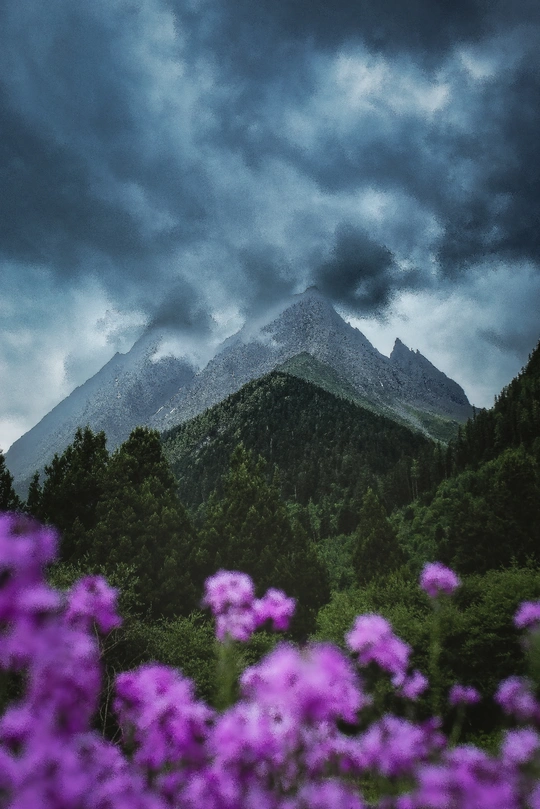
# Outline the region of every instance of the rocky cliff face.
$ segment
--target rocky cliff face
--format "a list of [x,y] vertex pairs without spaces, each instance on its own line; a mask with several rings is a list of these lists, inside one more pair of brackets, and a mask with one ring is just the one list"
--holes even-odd
[[360,331],[345,322],[316,287],[294,297],[264,320],[247,322],[239,332],[222,343],[208,364],[197,372],[187,360],[167,356],[155,362],[155,354],[164,335],[147,331],[126,355],[117,354],[103,368],[56,407],[37,425],[13,444],[6,456],[7,465],[17,481],[28,478],[71,442],[77,427],[88,425],[95,431],[105,430],[110,450],[118,446],[136,425],[147,425],[163,431],[191,418],[237,391],[246,383],[267,373],[300,354],[307,354],[329,367],[361,397],[416,428],[423,428],[417,411],[463,422],[472,414],[472,408],[460,386],[437,369],[418,352],[413,352],[397,340],[390,358],[381,354]]

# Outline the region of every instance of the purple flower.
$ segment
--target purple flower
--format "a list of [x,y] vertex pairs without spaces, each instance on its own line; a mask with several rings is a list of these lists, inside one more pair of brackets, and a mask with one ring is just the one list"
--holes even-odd
[[525,678],[513,676],[501,682],[495,695],[494,699],[501,706],[505,713],[515,717],[520,720],[528,720],[540,717],[540,706],[534,696],[532,689],[532,684]]
[[506,731],[501,747],[501,754],[504,763],[514,766],[525,764],[531,760],[540,747],[540,737],[536,731],[531,728],[523,728],[515,730]]
[[210,607],[216,619],[216,636],[222,642],[228,637],[240,641],[247,641],[256,629],[268,620],[272,621],[275,630],[287,629],[295,608],[295,600],[288,598],[282,591],[270,588],[261,600],[255,599],[253,582],[247,574],[231,571],[221,570],[216,574],[205,581],[205,595],[202,604]]
[[449,809],[453,807],[461,809],[519,809],[516,786],[513,780],[508,777],[508,771],[501,767],[499,762],[473,746],[461,746],[445,752],[440,763],[423,765],[418,768],[416,774],[418,788],[412,796],[398,802],[399,809]]
[[473,687],[456,684],[451,687],[449,692],[448,701],[451,706],[455,706],[461,704],[473,704],[479,702],[481,698],[480,693]]
[[455,573],[441,563],[437,562],[433,563],[429,563],[425,565],[420,576],[420,587],[427,593],[430,598],[436,598],[441,594],[451,595],[459,586],[461,582]]
[[204,760],[204,742],[213,712],[202,703],[195,700],[193,682],[172,669],[156,664],[147,664],[134,671],[120,674],[115,681],[116,695],[114,707],[126,737],[132,733],[137,747],[134,761],[151,769],[159,769],[168,764],[194,764]]
[[517,628],[536,627],[540,624],[540,601],[535,602],[523,602],[520,606],[514,617],[514,624]]
[[433,753],[444,746],[444,736],[430,723],[420,725],[388,714],[379,721],[373,723],[361,737],[358,746],[358,757],[360,765],[364,770],[373,770],[387,777],[395,777],[411,774],[419,763],[427,760]]
[[289,623],[295,611],[295,600],[286,596],[282,591],[272,588],[270,588],[262,599],[255,602],[254,606],[257,626],[260,626],[268,620],[272,621],[275,630],[284,630],[288,629]]
[[68,594],[68,601],[66,613],[66,620],[74,626],[90,630],[94,621],[101,632],[105,633],[121,625],[121,620],[116,612],[117,590],[109,586],[102,576],[85,576],[75,583]]
[[255,596],[253,583],[250,577],[244,573],[233,571],[220,570],[216,574],[205,581],[205,592],[202,605],[209,606],[215,616],[221,615],[231,608],[244,609],[252,607]]
[[301,652],[291,645],[281,643],[257,665],[246,669],[240,679],[242,696],[246,699],[295,716],[297,722],[327,721],[341,718],[355,723],[358,711],[371,701],[362,691],[361,684],[352,664],[338,649],[326,644],[311,645]]
[[428,680],[422,673],[416,670],[405,678],[399,689],[399,694],[410,700],[415,701],[428,688],[429,684]]
[[216,636],[222,643],[228,637],[241,642],[247,642],[257,627],[255,612],[251,609],[247,608],[232,608],[223,613],[216,616]]
[[297,807],[309,807],[309,809],[364,809],[366,805],[359,795],[350,788],[338,780],[334,779],[316,783],[309,783],[299,789]]
[[389,623],[380,615],[369,615],[358,616],[352,629],[346,636],[347,646],[354,652],[358,654],[359,665],[366,666],[373,662],[381,668],[395,676],[398,680],[405,677],[411,648],[405,643],[395,636]]

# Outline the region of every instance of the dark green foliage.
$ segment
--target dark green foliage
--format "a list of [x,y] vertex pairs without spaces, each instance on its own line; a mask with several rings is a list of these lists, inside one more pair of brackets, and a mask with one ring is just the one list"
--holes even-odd
[[260,458],[256,463],[252,455],[240,444],[233,453],[229,472],[224,478],[221,496],[214,496],[208,503],[204,525],[199,536],[196,581],[201,588],[205,578],[221,568],[246,572],[253,578],[258,591],[261,595],[270,587],[279,587],[299,601],[292,629],[298,637],[312,630],[318,609],[329,599],[329,588],[327,575],[301,526],[291,522],[276,483],[267,483],[264,473],[264,463]]
[[352,562],[358,584],[364,584],[375,578],[383,576],[401,566],[405,560],[397,539],[396,531],[388,519],[384,507],[371,487],[364,496],[359,516],[359,522],[355,537],[355,547]]
[[147,624],[145,646],[150,657],[162,663],[180,669],[185,676],[193,679],[196,685],[198,697],[210,702],[214,694],[215,682],[216,656],[214,626],[209,617],[196,610],[187,617],[180,616],[170,619]]
[[362,497],[369,486],[380,491],[388,509],[409,502],[412,496],[410,470],[412,460],[423,448],[431,450],[427,439],[390,419],[376,414],[325,391],[315,385],[287,374],[275,372],[247,385],[220,404],[164,435],[164,451],[178,480],[182,500],[190,507],[198,507],[220,484],[220,478],[236,445],[242,440],[245,447],[266,460],[269,469],[279,468],[283,498],[307,506],[310,499],[320,507],[325,504],[322,533],[350,533],[355,529]]
[[42,488],[40,482],[40,477],[39,472],[35,472],[31,479],[27,495],[25,506],[25,510],[30,514],[38,518],[41,513],[41,508]]
[[314,545],[318,557],[326,569],[328,574],[330,587],[332,592],[343,591],[356,584],[356,576],[352,561],[353,554],[357,538],[353,535],[341,535],[326,537]]
[[92,560],[108,566],[123,562],[134,563],[139,581],[138,590],[142,600],[153,616],[173,616],[179,613],[187,614],[200,597],[194,590],[190,577],[188,560],[192,549],[194,537],[191,524],[184,509],[178,500],[176,483],[162,452],[158,432],[137,427],[128,439],[111,457],[105,478],[104,493],[98,505],[96,526],[89,534]]
[[51,463],[45,467],[45,477],[41,489],[37,473],[33,478],[30,486],[26,507],[29,512],[38,519],[53,525],[59,530],[61,537],[61,555],[63,560],[76,560],[89,551],[88,532],[96,525],[96,511],[98,503],[103,496],[105,475],[109,458],[107,450],[105,433],[94,434],[89,427],[77,429],[74,440],[59,457],[56,453]]
[[482,572],[510,564],[514,558],[521,565],[530,557],[540,561],[540,471],[538,462],[522,448],[505,450],[496,460],[485,463],[476,471],[466,471],[442,483],[429,505],[415,504],[409,508],[400,526],[400,537],[417,571],[424,562],[437,558],[463,573]]
[[477,412],[459,432],[458,438],[445,450],[438,444],[430,457],[424,453],[419,454],[419,500],[403,510],[395,520],[402,543],[406,549],[413,569],[418,570],[424,562],[439,559],[454,567],[460,572],[481,572],[510,564],[513,559],[522,565],[529,557],[540,561],[540,343],[531,355],[527,366],[502,392],[491,409]]
[[3,452],[0,450],[0,511],[18,511],[22,509],[22,502],[15,492],[13,485],[13,477],[5,465],[5,458]]
[[469,469],[477,470],[482,464],[495,459],[505,450],[522,446],[538,458],[540,457],[540,342],[529,357],[528,363],[521,372],[496,398],[493,408],[473,412],[473,416],[464,426],[460,427],[456,439],[451,441],[442,458],[441,449],[436,451],[436,456],[430,460],[428,455],[422,458],[422,468],[423,478],[421,490],[428,491],[450,475]]

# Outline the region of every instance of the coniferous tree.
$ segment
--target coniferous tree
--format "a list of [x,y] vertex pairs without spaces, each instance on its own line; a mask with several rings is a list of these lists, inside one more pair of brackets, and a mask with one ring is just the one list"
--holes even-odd
[[41,508],[42,488],[40,482],[40,477],[39,472],[36,471],[32,477],[29,487],[25,507],[26,511],[37,519],[42,519]]
[[178,499],[176,482],[168,464],[163,455],[158,432],[139,427],[132,432],[129,438],[111,457],[104,481],[104,494],[98,506],[96,527],[90,532],[92,561],[107,566],[123,563],[133,563],[138,580],[138,593],[146,607],[154,617],[186,614],[198,604],[201,594],[195,591],[191,578],[189,558],[193,543],[193,530],[185,510]]
[[45,467],[45,479],[40,493],[38,479],[34,476],[29,493],[29,501],[27,507],[36,517],[56,526],[61,535],[61,556],[64,561],[80,559],[89,549],[88,532],[95,526],[97,505],[103,494],[105,473],[108,461],[108,453],[106,447],[106,437],[104,432],[94,434],[89,427],[77,429],[74,440],[60,456],[56,453],[50,464]]
[[206,520],[200,535],[198,562],[198,582],[221,568],[239,570],[249,573],[261,595],[270,587],[278,587],[297,599],[297,614],[294,621],[294,630],[297,636],[303,637],[313,630],[317,611],[329,598],[328,575],[309,542],[304,528],[290,521],[285,503],[281,500],[276,479],[271,483],[266,482],[263,459],[255,461],[252,454],[239,445],[232,455],[229,473],[224,477],[222,497],[213,497],[208,505]]
[[404,559],[395,531],[387,517],[384,507],[374,491],[370,487],[364,497],[359,517],[359,522],[356,534],[356,546],[353,556],[353,564],[359,584],[364,584],[376,577],[384,575],[397,568],[403,563]]
[[16,493],[13,487],[13,477],[5,465],[5,458],[3,452],[0,450],[0,511],[19,511],[22,507],[22,502]]

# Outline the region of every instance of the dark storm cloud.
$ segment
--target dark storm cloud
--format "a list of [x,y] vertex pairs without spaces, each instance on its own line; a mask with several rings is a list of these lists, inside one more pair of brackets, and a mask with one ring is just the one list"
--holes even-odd
[[[339,0],[329,3],[324,0],[288,0],[284,2],[264,0],[254,3],[249,0],[224,0],[214,11],[214,27],[212,33],[220,32],[219,42],[212,42],[214,50],[218,50],[223,64],[234,72],[239,64],[242,71],[259,76],[264,70],[274,72],[286,69],[281,57],[293,43],[300,50],[308,43],[317,49],[334,51],[345,43],[362,42],[370,48],[390,53],[416,51],[421,59],[428,59],[434,53],[438,59],[458,42],[478,40],[492,24],[491,18],[497,15],[496,7],[490,10],[485,3],[468,0],[458,0],[445,2],[429,0],[413,0],[405,4],[398,0]],[[171,5],[182,19],[182,3],[171,0]]]
[[[204,321],[212,304],[189,291],[213,275],[245,314],[278,300],[312,277],[335,301],[363,313],[384,311],[397,292],[433,283],[414,250],[424,239],[422,216],[436,220],[438,231],[424,251],[437,257],[443,277],[457,282],[485,257],[538,261],[540,85],[537,3],[411,0],[288,1],[264,0],[150,0],[142,5],[115,0],[85,4],[53,0],[45,7],[33,0],[20,5],[11,0],[0,9],[0,166],[4,191],[0,201],[0,257],[44,266],[63,283],[95,276],[117,304],[138,306],[156,323]],[[333,60],[358,54],[380,60],[396,79],[429,86],[447,70],[453,114],[398,108],[381,95],[361,110],[331,107]],[[484,82],[476,82],[458,65],[457,49],[479,46],[488,60],[497,52],[497,40],[514,29],[523,54]],[[280,187],[261,201],[259,184],[267,182],[272,160],[283,165],[283,186],[305,188],[305,197],[294,202],[290,220],[309,222],[289,239],[260,233],[260,220],[268,220],[269,230],[281,213]],[[389,214],[376,233],[340,207],[346,197],[366,187],[402,198],[407,209]],[[300,111],[317,133],[305,141],[292,135],[290,111]],[[328,220],[327,209],[309,210],[313,186],[337,209]],[[194,257],[207,244],[207,277]],[[323,107],[320,97],[325,80],[330,86]],[[173,29],[164,14],[174,12]],[[242,187],[235,199],[228,189]]]
[[[34,4],[5,4],[0,15],[0,173],[3,191],[0,201],[0,258],[42,265],[64,283],[93,275],[118,299],[133,300],[136,285],[170,283],[177,244],[188,244],[204,232],[207,209],[207,182],[203,165],[188,150],[172,149],[160,121],[153,131],[148,106],[153,88],[146,88],[149,78],[140,67],[134,47],[145,32],[135,9],[119,3],[93,8],[57,0],[44,9]],[[148,295],[148,308],[155,306]]]
[[125,257],[133,259],[142,253],[149,253],[151,245],[146,245],[134,219],[126,211],[93,195],[90,188],[92,172],[78,153],[57,144],[34,129],[6,102],[5,95],[0,91],[0,173],[3,191],[0,197],[0,254],[5,258],[48,264],[60,275],[74,275],[82,270],[83,248],[92,248],[118,259]]
[[479,337],[503,352],[509,354],[514,354],[517,358],[522,358],[528,355],[540,337],[540,331],[538,328],[526,333],[517,330],[504,332],[499,331],[494,328],[479,330]]
[[241,310],[243,314],[249,317],[258,315],[262,311],[279,303],[293,293],[296,279],[295,275],[282,252],[266,244],[240,250],[241,271],[235,284],[237,300],[241,303]]
[[313,275],[314,284],[329,297],[350,311],[369,316],[375,313],[382,313],[398,290],[415,288],[420,280],[416,272],[404,274],[399,271],[392,253],[387,247],[374,241],[366,231],[349,225],[341,225],[336,231],[335,242],[330,258],[317,267]]
[[201,335],[209,332],[211,327],[211,319],[201,296],[193,286],[185,281],[170,288],[157,306],[148,323],[149,328],[169,327],[183,329],[188,329],[194,334]]

